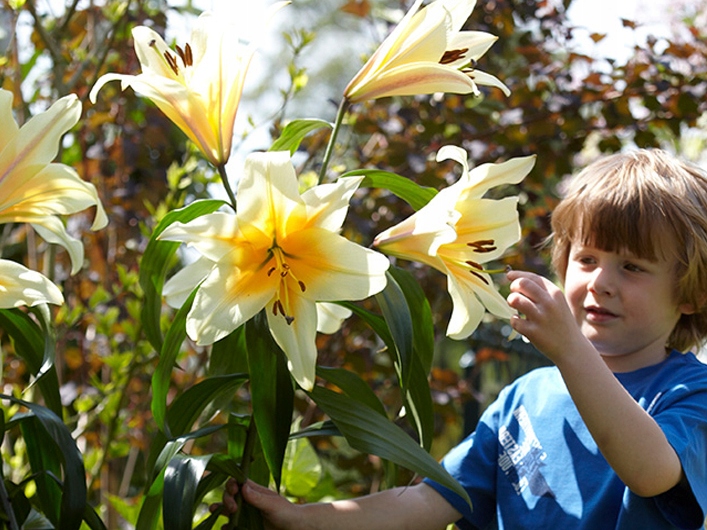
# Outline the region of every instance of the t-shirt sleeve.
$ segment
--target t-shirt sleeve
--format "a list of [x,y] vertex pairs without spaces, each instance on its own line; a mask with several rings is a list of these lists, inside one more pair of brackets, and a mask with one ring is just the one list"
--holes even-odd
[[425,482],[441,494],[464,517],[456,524],[461,530],[470,530],[488,527],[496,518],[496,473],[498,456],[497,415],[500,399],[488,407],[482,415],[475,431],[447,454],[442,462],[443,467],[460,483],[470,497],[473,508],[472,510],[466,501],[450,490],[426,478]]
[[686,480],[667,492],[655,497],[658,508],[670,522],[679,528],[702,528],[707,512],[707,390],[703,384],[693,384],[686,382],[667,392],[658,409],[653,415],[680,459]]

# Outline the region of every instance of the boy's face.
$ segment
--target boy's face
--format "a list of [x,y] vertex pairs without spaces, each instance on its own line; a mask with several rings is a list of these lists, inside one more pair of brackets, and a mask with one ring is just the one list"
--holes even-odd
[[653,261],[637,257],[629,253],[608,252],[573,242],[570,251],[565,280],[565,293],[572,312],[582,332],[602,355],[609,368],[616,372],[630,371],[662,361],[666,354],[665,345],[681,314],[689,312],[688,307],[679,305],[675,300],[675,276],[673,263],[663,259]]

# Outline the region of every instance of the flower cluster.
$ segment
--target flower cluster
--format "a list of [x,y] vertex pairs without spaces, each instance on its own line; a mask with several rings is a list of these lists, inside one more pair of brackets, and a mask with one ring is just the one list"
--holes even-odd
[[[58,153],[61,136],[77,124],[81,114],[81,105],[75,94],[58,99],[48,110],[33,117],[20,128],[14,118],[12,110],[13,93],[0,88],[0,223],[29,223],[47,242],[58,244],[67,250],[72,263],[71,272],[76,273],[82,267],[84,251],[81,241],[71,236],[58,216],[72,214],[93,206],[97,207],[92,229],[97,230],[107,225],[107,218],[94,186],[82,180],[72,168],[60,163],[51,163]],[[58,287],[43,275],[8,259],[0,259],[0,308],[31,306],[46,303],[63,304],[63,297]]]
[[[336,328],[323,320],[323,303],[364,299],[385,289],[389,260],[378,252],[361,247],[339,234],[351,199],[364,177],[340,178],[332,183],[319,184],[301,193],[288,150],[252,154],[247,160],[230,208],[167,227],[160,235],[161,240],[183,242],[197,250],[200,258],[169,279],[163,293],[171,305],[180,306],[197,289],[186,323],[187,335],[199,345],[209,345],[226,336],[264,309],[272,336],[288,357],[291,374],[305,391],[314,388],[316,356],[315,333]],[[506,319],[512,312],[481,264],[497,258],[520,237],[516,197],[496,200],[482,198],[488,189],[501,184],[520,182],[534,165],[533,157],[510,160],[500,164],[487,164],[470,171],[466,154],[461,148],[449,146],[439,150],[438,161],[450,158],[462,164],[463,174],[457,183],[443,190],[414,215],[374,238],[377,251],[427,264],[446,274],[454,308],[447,334],[455,338],[467,337],[477,326],[486,310]],[[253,47],[243,47],[232,30],[207,13],[199,17],[189,45],[171,50],[155,32],[145,27],[134,28],[135,49],[143,70],[139,75],[107,74],[100,79],[91,92],[92,102],[106,82],[117,80],[149,98],[175,123],[225,177],[224,165],[230,153],[234,121]],[[495,86],[507,94],[509,90],[496,78],[475,68],[476,60],[487,51],[496,38],[488,33],[461,30],[475,5],[475,0],[438,0],[425,7],[418,1],[345,88],[341,113],[350,104],[383,97],[444,92],[477,94],[479,85]],[[341,120],[337,119],[330,142],[332,146]]]

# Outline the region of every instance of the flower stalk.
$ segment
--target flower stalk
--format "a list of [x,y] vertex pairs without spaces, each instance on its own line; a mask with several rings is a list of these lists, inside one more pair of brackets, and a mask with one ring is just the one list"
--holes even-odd
[[341,101],[337,110],[337,113],[333,129],[328,142],[322,162],[322,164],[319,175],[319,185],[324,181],[328,167],[336,142],[337,137],[349,105],[349,99],[344,97]]

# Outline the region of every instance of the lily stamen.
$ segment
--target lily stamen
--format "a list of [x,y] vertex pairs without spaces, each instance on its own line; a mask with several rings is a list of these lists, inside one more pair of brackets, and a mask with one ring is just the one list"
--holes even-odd
[[445,51],[445,52],[439,62],[439,63],[444,65],[452,63],[464,57],[469,50],[469,48],[464,48],[462,49]]
[[176,50],[182,61],[185,67],[193,66],[193,57],[190,45],[186,42],[184,51],[179,45],[175,46]]
[[497,250],[497,247],[495,245],[495,241],[491,239],[487,240],[480,240],[473,242],[467,243],[467,246],[472,247],[474,252],[482,253],[486,253],[491,252]]
[[167,63],[172,70],[177,76],[179,74],[179,70],[178,65],[174,56],[173,56],[167,51],[165,51],[163,55]]

